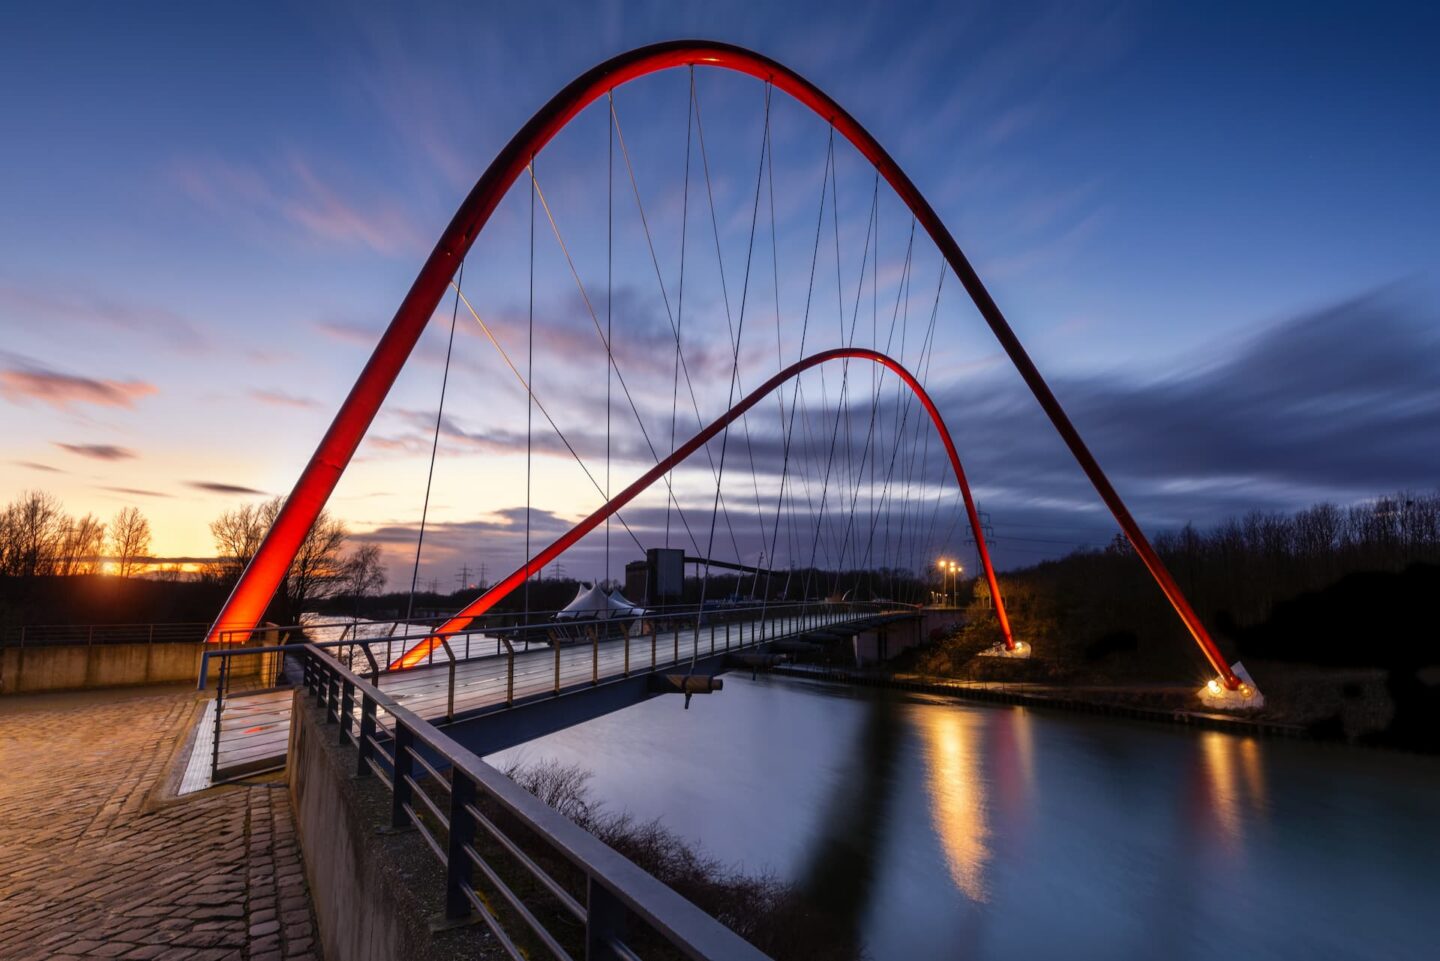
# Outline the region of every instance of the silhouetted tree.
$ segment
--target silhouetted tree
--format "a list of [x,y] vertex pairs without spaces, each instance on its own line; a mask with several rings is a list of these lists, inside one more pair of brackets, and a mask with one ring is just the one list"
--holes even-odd
[[[344,523],[323,510],[300,546],[278,593],[279,616],[292,621],[309,605],[342,590],[347,567],[341,555],[349,531]],[[260,504],[247,504],[222,513],[210,526],[219,560],[215,574],[225,581],[236,580],[256,553],[283,506],[284,498],[276,497]]]
[[355,600],[357,612],[362,598],[378,594],[383,590],[387,578],[381,563],[381,552],[378,544],[368,543],[357,547],[345,562],[342,592]]
[[91,513],[79,518],[65,517],[53,573],[62,576],[69,576],[95,573],[99,570],[105,543],[106,525]]
[[32,490],[21,495],[7,507],[0,517],[0,572],[11,576],[30,577],[54,573],[66,533],[67,521],[60,504],[51,494]]
[[127,507],[118,512],[110,526],[110,553],[119,577],[129,577],[138,572],[143,559],[149,556],[151,541],[151,532],[149,522],[137,507]]

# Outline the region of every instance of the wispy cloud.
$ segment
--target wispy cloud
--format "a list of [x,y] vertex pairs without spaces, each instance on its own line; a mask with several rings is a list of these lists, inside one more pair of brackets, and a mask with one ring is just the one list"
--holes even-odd
[[186,481],[186,486],[195,489],[213,493],[240,495],[252,495],[265,496],[267,492],[249,487],[219,482],[197,481]]
[[82,457],[106,461],[112,461],[137,458],[138,454],[127,448],[105,444],[72,444],[60,442],[55,442],[55,446]]
[[334,184],[340,178],[333,174],[322,179],[305,160],[295,155],[266,168],[244,167],[219,160],[186,162],[175,166],[174,175],[181,189],[203,206],[242,225],[272,234],[278,231],[312,244],[365,248],[384,255],[410,253],[424,248],[423,236],[404,207],[356,187],[347,197]]
[[36,401],[61,410],[68,410],[78,405],[131,408],[138,399],[157,393],[157,387],[145,381],[137,380],[124,381],[68,374],[53,370],[11,355],[6,355],[13,365],[0,370],[0,395],[13,403],[24,405]]
[[264,403],[276,406],[304,409],[314,409],[320,406],[319,402],[310,398],[300,397],[276,390],[255,389],[250,392],[250,396]]
[[15,327],[60,326],[65,329],[101,326],[157,340],[189,351],[206,347],[210,339],[192,320],[168,308],[125,301],[92,290],[76,289],[73,285],[54,283],[24,285],[0,279],[0,320]]
[[46,464],[21,460],[13,461],[16,465],[36,471],[50,473],[67,473],[66,471]]
[[98,489],[105,491],[127,495],[157,498],[167,498],[173,496],[166,493],[155,491],[125,487],[117,487],[105,486]]

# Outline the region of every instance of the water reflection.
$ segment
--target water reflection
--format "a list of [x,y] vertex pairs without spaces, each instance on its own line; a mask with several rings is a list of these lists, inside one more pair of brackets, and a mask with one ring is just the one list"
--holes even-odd
[[971,901],[986,901],[984,870],[990,855],[988,847],[989,831],[986,821],[986,789],[981,760],[981,726],[974,717],[954,712],[946,713],[930,711],[919,715],[919,728],[925,743],[931,816],[943,849],[947,866],[955,884]]
[[1238,859],[1243,853],[1247,825],[1262,816],[1266,805],[1266,785],[1260,745],[1256,739],[1249,737],[1240,738],[1208,730],[1199,735],[1195,755],[1197,796],[1195,800],[1194,819],[1202,838],[1210,840],[1231,859]]
[[[1023,833],[1019,828],[1026,811],[1033,780],[1033,739],[1028,712],[1016,709],[998,717],[955,711],[937,711],[926,707],[914,712],[911,718],[922,738],[927,769],[927,790],[931,815],[951,879],[959,890],[974,902],[987,902],[986,866],[995,855],[996,831],[991,822],[1003,823],[1003,838],[1019,838]],[[993,809],[989,795],[995,795]]]
[[903,728],[898,703],[892,698],[878,697],[863,703],[865,715],[857,740],[821,816],[817,834],[811,845],[808,863],[801,871],[800,889],[808,900],[826,913],[843,937],[859,945],[861,939],[861,924],[873,899],[878,864],[889,842],[892,809],[898,781],[895,770],[901,754]]
[[792,881],[839,935],[862,945],[873,959],[1152,958],[1198,961],[1218,956],[1301,961],[1317,958],[1433,958],[1440,855],[1440,763],[1393,753],[1352,751],[1043,711],[970,704],[731,675],[724,693],[685,713],[663,698],[551,736],[522,749],[529,764],[551,757],[595,771],[597,797],[640,818],[656,817],[721,858]]

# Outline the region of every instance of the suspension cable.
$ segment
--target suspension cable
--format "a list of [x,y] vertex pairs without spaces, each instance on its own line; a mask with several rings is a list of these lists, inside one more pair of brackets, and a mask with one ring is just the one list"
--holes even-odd
[[[739,357],[745,317],[745,298],[748,293],[748,279],[753,250],[756,224],[758,217],[759,201],[765,165],[766,149],[770,134],[770,117],[771,87],[767,81],[765,93],[765,115],[761,146],[757,170],[755,193],[746,263],[746,278],[736,330],[729,395],[726,406],[727,411],[734,405],[736,386],[738,381]],[[712,512],[710,532],[700,590],[700,607],[703,612],[710,569],[710,552],[713,548],[715,528],[719,510],[721,487],[725,468],[729,434],[728,423],[721,434],[721,446],[716,491]],[[697,624],[701,613],[697,611]]]
[[[463,294],[459,294],[460,300],[491,344],[500,355],[518,382],[525,391],[592,485],[605,501],[609,500],[606,488],[602,486],[588,467],[581,456],[551,415],[538,395],[533,390],[489,326],[478,313],[470,301]],[[618,511],[615,517],[643,553],[645,549]]]
[[[528,170],[534,192],[546,214],[554,235],[561,249],[588,313],[602,342],[607,348],[610,364],[655,463],[662,462],[660,458],[617,361],[608,351],[609,342],[598,320],[598,316],[563,237],[558,228],[558,224],[535,175],[533,161]],[[671,484],[666,480],[666,486],[670,499],[675,505],[677,515],[696,549],[699,549],[683,509],[676,498]]]
[[417,537],[416,550],[406,614],[406,624],[413,616],[414,598],[418,582],[418,571],[428,515],[428,507],[432,486],[445,397],[452,354],[464,264],[463,260],[457,272],[457,280],[454,284],[457,296],[452,311],[452,320],[448,340],[440,394],[428,471],[420,526]]

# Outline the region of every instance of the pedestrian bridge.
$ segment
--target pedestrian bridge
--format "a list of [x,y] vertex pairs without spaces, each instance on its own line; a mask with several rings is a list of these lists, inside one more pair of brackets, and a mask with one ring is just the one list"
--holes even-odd
[[[423,624],[372,621],[262,629],[231,640],[204,658],[221,666],[200,673],[211,676],[217,693],[200,720],[186,780],[191,789],[285,765],[294,687],[340,683],[325,662],[348,669],[419,717],[438,725],[476,754],[491,753],[663,693],[707,693],[711,677],[731,667],[757,666],[812,644],[845,645],[862,634],[875,634],[882,647],[923,637],[923,610],[875,603],[816,602],[742,606],[708,611],[676,609],[618,621],[549,621],[542,615],[522,624],[501,624],[498,617],[453,636],[427,653],[425,662],[411,668],[394,667],[401,654],[432,636]],[[231,669],[233,664],[268,654],[272,670],[258,675]],[[343,710],[356,712],[354,698]]]

